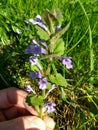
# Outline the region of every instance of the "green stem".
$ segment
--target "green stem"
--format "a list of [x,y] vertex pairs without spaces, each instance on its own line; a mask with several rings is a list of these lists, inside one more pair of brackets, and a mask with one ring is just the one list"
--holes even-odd
[[56,68],[53,62],[52,66],[54,74],[58,73],[57,72]]
[[[90,75],[91,73],[94,69],[94,57],[93,46],[92,37],[92,33],[89,20],[88,16],[84,7],[81,1],[79,0],[77,0],[81,7],[85,15],[88,22],[89,36],[89,42],[90,56]],[[90,85],[93,86],[91,84],[93,80],[93,77],[91,77],[90,80]]]
[[[43,103],[40,107],[39,117],[42,119],[43,115]],[[45,88],[42,92],[42,96],[45,97]]]

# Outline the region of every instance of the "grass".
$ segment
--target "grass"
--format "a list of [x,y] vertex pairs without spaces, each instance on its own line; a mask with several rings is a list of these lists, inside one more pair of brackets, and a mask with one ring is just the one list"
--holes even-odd
[[28,57],[24,55],[23,51],[30,42],[30,40],[35,36],[35,31],[33,27],[32,28],[33,31],[25,31],[20,35],[16,33],[16,28],[23,30],[25,25],[24,20],[29,18],[34,17],[38,14],[42,14],[47,7],[50,10],[55,8],[59,8],[62,12],[64,17],[63,26],[70,21],[71,23],[69,30],[62,36],[65,42],[65,48],[66,50],[65,55],[71,56],[73,60],[73,64],[74,68],[70,71],[63,70],[62,74],[66,77],[70,85],[66,89],[62,88],[55,90],[55,93],[51,93],[51,97],[57,104],[57,111],[53,118],[56,122],[56,130],[98,130],[98,48],[98,7],[98,2],[95,0],[61,0],[63,1],[55,0],[39,0],[41,1],[33,0],[19,0],[15,1],[13,0],[9,0],[5,1],[1,0],[0,5],[0,63],[0,85],[1,89],[12,86],[17,87],[23,89],[26,82],[30,82],[27,76],[28,70],[28,65],[27,63]]

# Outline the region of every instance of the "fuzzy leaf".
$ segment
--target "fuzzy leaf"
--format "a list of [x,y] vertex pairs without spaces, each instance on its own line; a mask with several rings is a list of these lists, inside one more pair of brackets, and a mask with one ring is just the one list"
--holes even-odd
[[55,44],[54,52],[52,52],[58,56],[60,56],[64,54],[64,43],[63,39],[59,39]]
[[55,74],[57,75],[51,75],[49,76],[50,82],[51,82],[57,85],[66,87],[67,86],[67,82],[65,78],[59,73]]
[[48,40],[50,38],[48,33],[40,27],[38,26],[36,26],[37,32],[38,36],[39,34],[40,39]]
[[68,23],[65,27],[56,33],[51,39],[51,41],[55,42],[54,43],[67,31],[70,25],[70,23]]
[[30,95],[26,97],[26,103],[27,101],[28,105],[32,106],[33,104],[36,108],[36,106],[41,106],[44,102],[44,98],[41,96],[35,97],[37,96],[35,96]]
[[47,8],[43,16],[47,24],[48,23],[49,25],[50,22],[50,18],[51,20],[51,21],[56,23],[57,24],[61,24],[63,20],[63,16],[60,10],[61,9],[56,8],[58,9],[55,9],[51,11],[50,12]]
[[31,71],[39,71],[39,69],[36,65],[32,65],[31,67]]
[[54,45],[61,37],[68,29],[70,25],[70,23],[68,23],[67,26],[66,26],[55,34],[55,36],[54,34],[50,40],[50,43],[49,48],[51,53],[53,53],[54,49]]
[[51,12],[47,9],[46,8],[44,15],[43,13],[43,18],[48,25],[50,25],[52,21],[52,24],[54,22],[58,22],[56,17],[54,17],[56,16],[51,13],[53,12]]
[[54,13],[52,13],[57,19],[59,23],[60,24],[61,24],[63,20],[63,16],[62,13],[58,7],[56,10],[55,8],[52,12]]

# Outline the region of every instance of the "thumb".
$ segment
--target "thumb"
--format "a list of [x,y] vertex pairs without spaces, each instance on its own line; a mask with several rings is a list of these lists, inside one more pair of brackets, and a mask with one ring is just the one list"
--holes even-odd
[[55,124],[54,120],[50,117],[48,116],[44,116],[43,119],[45,123],[46,127],[46,130],[53,130],[55,128]]
[[14,130],[12,129],[17,130],[38,130],[36,129],[41,130],[46,130],[46,127],[44,121],[43,121],[39,118],[35,116],[23,116],[25,117],[20,117],[15,119],[3,122],[0,122],[0,130]]

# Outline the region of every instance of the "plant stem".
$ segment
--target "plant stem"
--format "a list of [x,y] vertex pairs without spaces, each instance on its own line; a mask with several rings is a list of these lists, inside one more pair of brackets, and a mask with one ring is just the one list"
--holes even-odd
[[[94,69],[94,57],[93,46],[92,37],[92,33],[89,20],[88,16],[84,7],[81,1],[79,0],[77,0],[81,7],[85,15],[88,22],[89,38],[89,42],[90,56],[90,75],[91,73]],[[91,86],[93,79],[93,77],[91,77],[90,80],[90,85],[92,89],[92,84]]]

